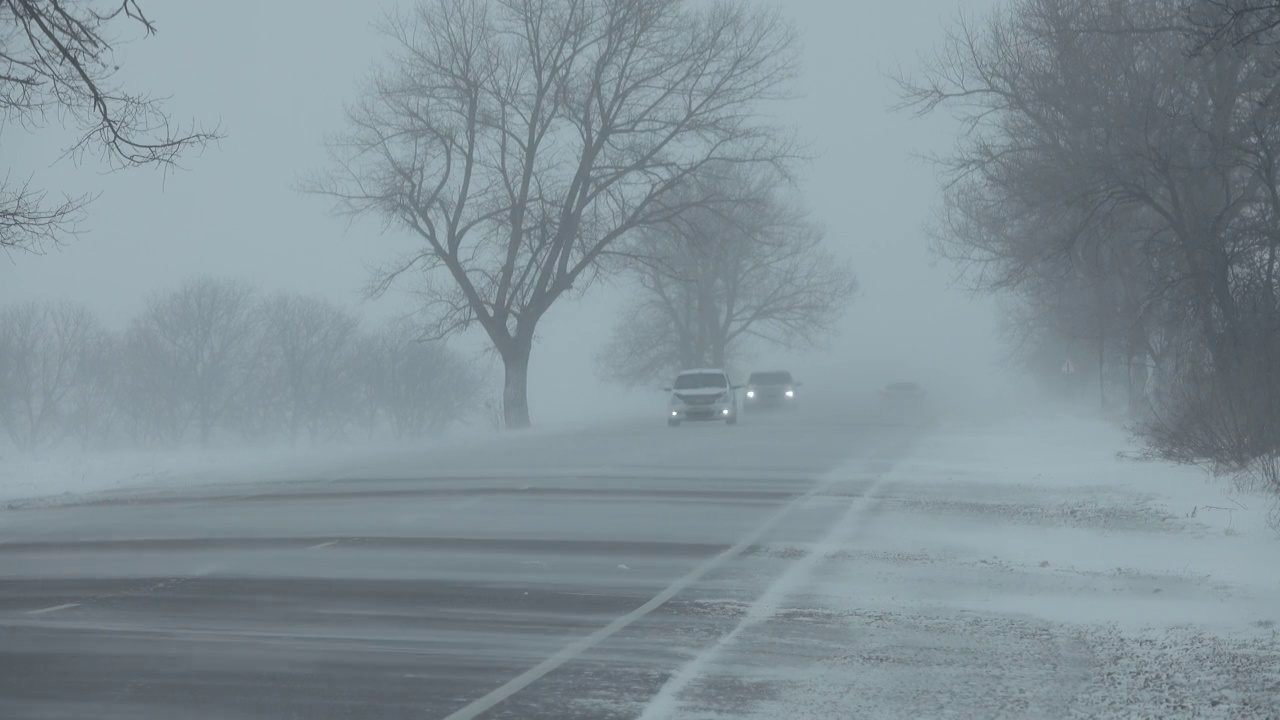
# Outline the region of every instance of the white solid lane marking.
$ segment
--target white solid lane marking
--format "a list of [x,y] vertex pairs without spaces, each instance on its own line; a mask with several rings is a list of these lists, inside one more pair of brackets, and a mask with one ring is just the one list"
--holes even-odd
[[324,548],[329,547],[335,545],[341,541],[339,540],[333,540],[331,541],[325,542],[310,546],[306,549],[311,550],[315,550]]
[[72,603],[68,603],[51,607],[29,611],[25,614],[30,615],[40,615],[54,612],[79,606],[81,603],[76,602]]
[[834,475],[806,493],[794,499],[731,547],[701,564],[687,574],[681,577],[641,606],[614,620],[604,627],[569,644],[553,655],[494,690],[447,716],[442,720],[472,720],[536,681],[644,617],[721,565],[746,551],[787,515],[820,492],[824,492],[839,479]]
[[748,607],[742,618],[732,630],[699,653],[668,679],[647,705],[639,720],[655,720],[673,716],[679,709],[680,696],[688,686],[698,679],[722,652],[744,631],[773,617],[783,602],[810,578],[818,564],[834,549],[840,547],[858,526],[858,516],[873,507],[877,499],[876,495],[888,482],[883,476],[876,479],[865,491],[858,502],[853,503],[830,528],[814,549],[799,560],[792,562],[784,573],[776,579]]

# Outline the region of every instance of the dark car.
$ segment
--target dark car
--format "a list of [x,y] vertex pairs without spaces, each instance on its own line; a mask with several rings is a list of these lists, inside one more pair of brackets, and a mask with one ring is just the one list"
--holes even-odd
[[929,416],[926,410],[924,389],[916,382],[903,381],[888,384],[879,393],[881,418],[892,423],[919,424],[926,422]]
[[888,384],[885,388],[880,391],[881,398],[887,401],[894,402],[912,402],[921,400],[924,396],[924,391],[918,383],[912,382],[897,382]]
[[790,373],[784,370],[752,372],[748,379],[743,406],[745,410],[778,409],[793,409],[797,407],[797,390],[802,384],[795,381]]

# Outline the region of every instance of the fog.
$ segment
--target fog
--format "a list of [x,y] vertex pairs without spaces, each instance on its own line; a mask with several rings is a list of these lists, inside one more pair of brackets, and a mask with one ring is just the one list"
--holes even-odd
[[[30,0],[0,3],[0,119],[9,177],[0,187],[0,718],[442,718],[449,720],[1052,718],[1125,717],[1275,720],[1280,679],[1280,579],[1275,563],[1280,514],[1280,103],[1280,4],[1083,0],[404,0],[400,5],[322,1]],[[61,102],[97,124],[94,77],[143,97],[114,99],[128,121],[157,97],[179,133],[203,129],[169,167],[165,147],[107,143],[106,162],[63,155],[83,138]],[[91,195],[80,233],[25,251],[47,229],[20,189],[28,178],[45,202]],[[112,56],[94,56],[99,27],[124,33]]]
[[[413,311],[413,297],[403,285],[377,301],[362,299],[370,268],[413,246],[413,238],[370,220],[347,224],[331,214],[328,201],[296,192],[298,176],[324,166],[323,139],[343,127],[342,107],[386,47],[370,26],[380,15],[373,5],[278,2],[156,8],[157,36],[122,47],[120,82],[164,96],[175,120],[221,121],[228,136],[168,174],[146,169],[107,175],[92,163],[53,162],[73,137],[55,127],[28,134],[11,127],[5,138],[14,176],[33,175],[39,185],[72,193],[102,193],[92,205],[83,236],[42,257],[16,253],[0,265],[0,304],[35,298],[69,298],[89,304],[111,327],[120,328],[149,295],[196,273],[248,279],[265,291],[287,290],[322,294],[372,320]],[[810,143],[816,159],[801,170],[802,196],[827,230],[827,247],[852,261],[862,289],[821,352],[757,345],[744,362],[752,367],[790,367],[825,384],[866,389],[897,379],[917,379],[940,394],[950,389],[984,405],[1008,392],[1006,355],[996,338],[992,304],[950,287],[953,268],[931,261],[922,228],[938,205],[935,172],[914,154],[948,149],[956,128],[943,118],[916,119],[886,111],[895,98],[885,72],[907,65],[941,37],[942,24],[958,10],[955,2],[856,4],[811,0],[784,4],[800,28],[805,51],[798,99],[783,103],[778,112]],[[624,290],[599,282],[583,301],[560,301],[541,324],[530,370],[530,405],[534,423],[660,411],[663,394],[626,390],[598,379],[596,356],[613,324]],[[501,363],[482,353],[487,341],[478,329],[454,341],[454,346],[482,358],[496,387],[501,381]],[[967,1],[962,10],[981,10],[987,3]]]

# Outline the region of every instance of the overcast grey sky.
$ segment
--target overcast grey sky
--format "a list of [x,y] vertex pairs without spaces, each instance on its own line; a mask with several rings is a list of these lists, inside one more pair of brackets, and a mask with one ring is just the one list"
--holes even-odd
[[[150,292],[171,286],[192,273],[244,277],[264,288],[322,293],[375,319],[404,308],[404,296],[360,303],[367,265],[392,256],[409,241],[402,235],[381,236],[373,224],[347,230],[321,199],[298,195],[292,188],[297,174],[323,166],[322,137],[342,126],[341,103],[355,96],[358,81],[384,49],[370,25],[381,13],[378,4],[313,0],[229,1],[217,3],[144,2],[158,27],[158,36],[123,48],[121,80],[133,88],[174,96],[169,105],[176,119],[222,120],[229,137],[167,178],[148,170],[104,176],[98,168],[54,161],[70,136],[53,129],[30,135],[9,127],[3,145],[16,178],[34,173],[37,186],[72,192],[102,192],[91,208],[89,232],[64,249],[43,257],[19,255],[0,263],[0,303],[29,298],[68,297],[88,303],[111,325],[120,327]],[[818,218],[827,224],[830,247],[853,260],[863,289],[827,354],[765,351],[757,362],[828,375],[835,369],[877,382],[912,376],[936,384],[987,388],[1001,373],[991,305],[947,288],[949,268],[931,266],[921,228],[938,195],[932,170],[910,159],[911,150],[947,149],[954,128],[942,118],[919,121],[885,112],[892,95],[883,70],[914,63],[916,54],[932,45],[955,12],[986,9],[988,1],[855,2],[851,0],[788,0],[782,4],[803,32],[807,65],[800,87],[804,97],[787,106],[787,113],[820,153],[805,182],[805,193]],[[617,292],[601,286],[583,302],[559,306],[546,319],[532,364],[531,403],[535,422],[570,416],[606,397],[624,405],[645,402],[645,397],[602,386],[594,377],[594,352],[608,335]]]

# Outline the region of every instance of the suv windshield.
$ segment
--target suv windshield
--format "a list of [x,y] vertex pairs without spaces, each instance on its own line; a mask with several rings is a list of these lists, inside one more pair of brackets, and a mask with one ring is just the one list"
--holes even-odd
[[719,373],[690,373],[688,374],[682,374],[677,377],[674,388],[678,390],[684,389],[717,388],[726,388],[728,385],[725,374]]
[[792,384],[792,378],[789,372],[783,371],[777,372],[764,372],[752,373],[749,378],[748,383],[755,385],[788,385]]

